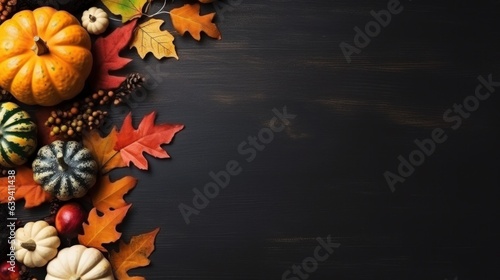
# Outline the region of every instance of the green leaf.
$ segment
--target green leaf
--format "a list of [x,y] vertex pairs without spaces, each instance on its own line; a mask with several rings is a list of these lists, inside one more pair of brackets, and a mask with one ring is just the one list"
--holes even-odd
[[148,0],[101,0],[104,5],[114,14],[122,17],[122,22],[124,23],[128,21],[136,18],[140,18],[143,14],[143,8]]

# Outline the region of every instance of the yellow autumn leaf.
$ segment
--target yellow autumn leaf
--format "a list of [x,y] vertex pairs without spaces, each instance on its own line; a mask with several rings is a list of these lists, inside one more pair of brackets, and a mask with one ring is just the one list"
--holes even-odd
[[171,57],[178,58],[173,41],[174,41],[174,37],[166,30],[161,30],[160,27],[164,22],[163,20],[153,18],[139,25],[138,25],[134,33],[130,46],[130,48],[135,47],[140,57],[143,58],[150,52],[158,59],[165,57]]

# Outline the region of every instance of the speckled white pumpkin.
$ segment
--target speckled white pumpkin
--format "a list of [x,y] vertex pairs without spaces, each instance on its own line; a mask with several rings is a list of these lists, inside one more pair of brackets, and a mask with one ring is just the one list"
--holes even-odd
[[94,159],[91,152],[81,144],[75,141],[66,141],[57,140],[41,148],[32,164],[33,170],[33,179],[39,184],[48,192],[60,200],[65,201],[74,198],[78,198],[84,196],[87,192],[96,182],[98,170],[98,164]]

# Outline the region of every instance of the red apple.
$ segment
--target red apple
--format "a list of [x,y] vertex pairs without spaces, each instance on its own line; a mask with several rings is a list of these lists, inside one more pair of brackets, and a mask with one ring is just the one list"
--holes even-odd
[[60,207],[56,214],[55,219],[55,226],[58,232],[61,236],[69,238],[73,238],[77,236],[80,231],[82,227],[82,223],[86,220],[87,216],[86,212],[81,205],[75,202],[67,203]]
[[[12,262],[4,261],[0,266],[0,280],[19,280],[21,279],[20,274],[20,264],[16,262]],[[15,264],[14,266],[11,264]]]

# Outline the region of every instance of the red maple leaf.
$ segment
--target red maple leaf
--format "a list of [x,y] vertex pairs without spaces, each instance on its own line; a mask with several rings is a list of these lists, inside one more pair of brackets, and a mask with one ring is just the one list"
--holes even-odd
[[129,166],[131,162],[138,168],[144,170],[148,170],[148,163],[143,153],[145,153],[158,158],[170,158],[169,154],[160,146],[163,144],[169,144],[172,140],[176,133],[184,128],[184,125],[180,124],[163,124],[155,125],[156,112],[152,112],[144,117],[137,129],[134,129],[132,122],[132,118],[130,113],[127,115],[120,130],[117,135],[117,141],[114,148],[117,151],[119,151],[124,162]]
[[94,65],[93,66],[92,77],[90,78],[91,84],[94,89],[111,89],[118,88],[120,84],[126,79],[126,77],[120,76],[110,75],[108,71],[119,70],[129,63],[133,59],[126,58],[119,56],[119,52],[125,48],[130,41],[138,19],[135,19],[114,30],[107,36],[98,38],[95,42],[92,49]]

